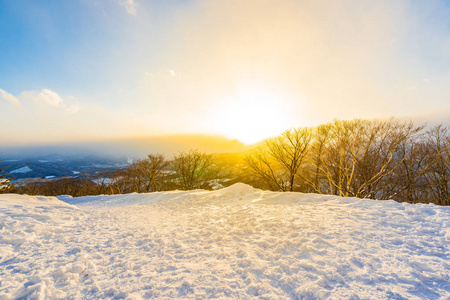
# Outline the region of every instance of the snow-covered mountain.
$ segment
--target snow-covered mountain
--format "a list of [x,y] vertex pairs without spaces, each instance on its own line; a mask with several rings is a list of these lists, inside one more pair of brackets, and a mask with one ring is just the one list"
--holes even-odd
[[297,299],[450,299],[450,207],[368,200],[311,194],[270,192],[258,190],[244,184],[236,184],[224,189],[210,192],[201,190],[73,198],[69,196],[49,197],[34,197],[9,194],[0,195],[0,299],[92,299],[103,298],[126,299],[170,298]]
[[92,155],[84,156],[63,156],[55,153],[50,155],[21,158],[4,160],[0,161],[0,168],[4,169],[4,173],[10,173],[14,180],[19,180],[29,178],[41,178],[76,177],[83,173],[92,175],[102,171],[115,171],[127,167],[128,165],[129,158],[125,156],[120,158],[102,157]]

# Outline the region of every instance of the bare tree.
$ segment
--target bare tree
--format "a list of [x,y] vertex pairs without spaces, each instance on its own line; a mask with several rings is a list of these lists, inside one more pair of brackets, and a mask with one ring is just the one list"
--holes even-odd
[[130,175],[131,173],[129,169],[125,170],[120,170],[113,173],[109,179],[110,179],[108,183],[109,193],[107,194],[122,194],[131,192],[135,192],[137,190],[133,190],[132,185],[132,180]]
[[66,195],[71,195],[75,197],[79,196],[90,195],[95,195],[96,193],[95,188],[96,184],[90,180],[82,178],[61,177],[63,178],[49,179],[30,179],[17,185],[14,190],[15,193],[25,194],[32,195],[45,195],[49,196]]
[[89,180],[95,183],[95,188],[94,186],[95,193],[93,193],[97,195],[104,194],[112,194],[110,186],[112,182],[112,179],[111,179],[116,171],[110,171],[106,170],[106,171],[97,172],[95,175],[85,174],[83,176],[84,178]]
[[356,197],[378,199],[391,199],[394,195],[388,187],[392,184],[392,177],[410,153],[404,151],[404,144],[412,144],[412,140],[425,126],[415,126],[412,122],[402,123],[392,119],[388,121],[373,121],[368,129],[364,143],[365,147],[361,157],[357,158],[357,171],[354,189]]
[[307,155],[311,138],[311,131],[307,128],[296,128],[284,131],[281,136],[267,140],[264,147],[256,150],[245,158],[246,163],[250,167],[254,174],[267,184],[269,188],[276,190],[287,191],[293,191],[295,187],[295,180],[304,159]]
[[140,160],[133,164],[134,166],[134,171],[138,176],[141,181],[140,182],[145,192],[152,192],[164,190],[165,183],[166,179],[166,175],[165,171],[169,165],[169,162],[165,160],[164,155],[160,154],[149,154],[146,159]]
[[429,159],[429,169],[425,176],[427,181],[429,184],[430,191],[433,196],[433,202],[439,205],[450,205],[450,195],[449,191],[450,177],[450,135],[449,128],[441,125],[438,125],[427,132],[426,142],[430,152]]
[[251,172],[249,175],[255,177],[257,186],[258,184],[258,180],[266,186],[263,187],[273,190],[287,191],[287,184],[288,180],[286,172],[281,167],[273,158],[265,147],[260,148],[256,149],[251,153],[245,157],[245,161],[246,165],[250,168]]
[[426,144],[422,139],[418,139],[402,143],[398,151],[398,156],[402,158],[401,163],[396,170],[390,180],[389,184],[384,185],[383,193],[392,196],[388,197],[397,200],[395,201],[414,203],[427,201],[430,197],[428,191],[428,184],[425,176],[429,169],[429,160],[430,152]]
[[324,157],[326,148],[329,143],[332,128],[331,124],[325,124],[317,127],[312,130],[312,138],[310,148],[305,160],[305,167],[303,172],[298,172],[297,177],[305,184],[305,192],[312,192],[324,194],[330,193],[333,189],[322,170],[324,169]]
[[329,184],[330,193],[345,196],[353,196],[363,198],[389,198],[394,194],[389,194],[387,186],[391,183],[390,179],[396,169],[404,159],[400,151],[402,143],[406,142],[414,135],[422,130],[424,126],[416,126],[412,123],[402,123],[392,119],[388,121],[370,121],[357,119],[350,121],[336,121],[331,124],[330,137],[326,145],[320,170],[327,179]]
[[337,194],[343,196],[349,196],[351,184],[354,179],[357,160],[355,159],[360,155],[364,129],[367,125],[367,121],[355,120],[352,121],[336,121],[330,124],[327,132],[328,138],[324,146],[322,160],[321,158],[319,169],[328,182],[328,192],[331,194]]
[[200,188],[208,188],[208,182],[213,176],[211,175],[212,165],[212,156],[201,152],[197,150],[190,150],[185,152],[179,152],[176,156],[175,154],[172,161],[172,165],[177,177],[178,187],[185,190],[188,190]]

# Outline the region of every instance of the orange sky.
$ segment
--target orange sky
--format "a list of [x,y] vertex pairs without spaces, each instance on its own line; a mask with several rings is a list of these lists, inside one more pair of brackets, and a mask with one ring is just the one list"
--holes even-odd
[[0,30],[5,52],[1,59],[0,78],[0,139],[6,143],[103,139],[115,137],[192,133],[218,134],[250,143],[278,134],[289,127],[314,125],[335,119],[399,117],[450,112],[450,72],[448,66],[450,62],[450,8],[442,1],[313,1],[280,0],[210,1],[104,1],[79,1],[71,4],[48,2],[6,3],[0,13],[10,27]]

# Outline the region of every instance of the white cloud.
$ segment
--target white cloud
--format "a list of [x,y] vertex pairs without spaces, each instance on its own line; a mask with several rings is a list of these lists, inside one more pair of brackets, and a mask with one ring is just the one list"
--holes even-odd
[[[31,100],[36,103],[43,104],[53,107],[62,109],[69,113],[75,113],[79,111],[80,107],[79,103],[75,102],[69,105],[65,103],[63,98],[57,93],[49,89],[44,89],[39,92],[37,91],[25,91],[21,93],[22,98]],[[69,97],[75,99],[77,98],[71,97]]]
[[26,91],[22,93],[22,97],[32,100],[36,102],[45,103],[53,107],[59,107],[63,106],[63,99],[55,92],[48,89],[44,89],[40,92],[32,91]]
[[18,98],[2,89],[0,89],[0,98],[2,98],[7,101],[10,102],[15,105],[19,106],[21,104]]
[[126,1],[121,1],[120,4],[124,6],[128,14],[135,15],[136,15],[136,7],[137,5],[135,1],[133,0],[124,0]]
[[68,113],[77,113],[80,109],[80,107],[79,102],[76,102],[66,107],[65,110]]

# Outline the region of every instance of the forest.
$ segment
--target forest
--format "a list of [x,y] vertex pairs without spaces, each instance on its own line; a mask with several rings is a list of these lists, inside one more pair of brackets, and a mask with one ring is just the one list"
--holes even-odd
[[177,153],[169,158],[162,154],[152,153],[145,158],[134,162],[125,169],[113,172],[99,172],[95,176],[82,174],[77,178],[31,179],[6,186],[7,180],[3,179],[3,192],[33,195],[60,195],[65,194],[75,196],[107,194],[143,193],[172,190],[215,189],[228,186],[237,182],[245,183],[257,188],[275,191],[313,193],[414,203],[433,203],[437,205],[449,205],[450,161],[450,129],[442,125],[427,127],[410,121],[404,122],[393,118],[388,120],[361,120],[335,121],[315,127],[292,128],[285,131],[279,136],[267,139],[250,151],[234,153],[208,154],[195,149]]

